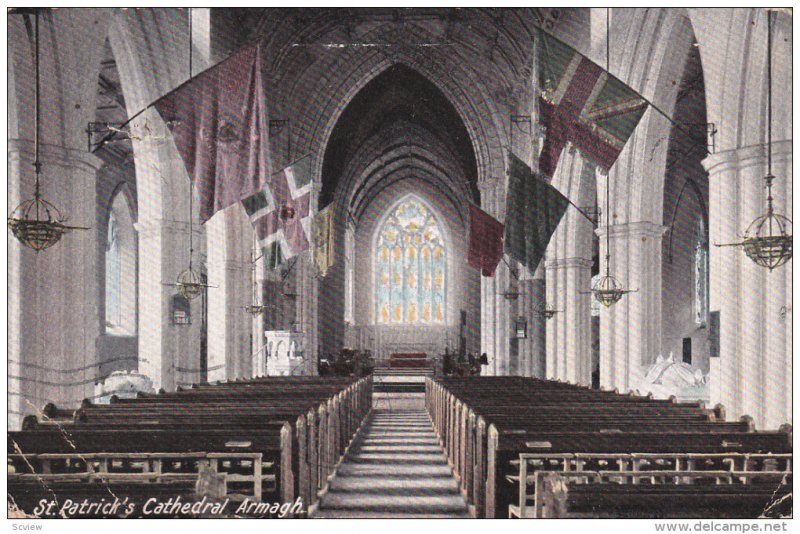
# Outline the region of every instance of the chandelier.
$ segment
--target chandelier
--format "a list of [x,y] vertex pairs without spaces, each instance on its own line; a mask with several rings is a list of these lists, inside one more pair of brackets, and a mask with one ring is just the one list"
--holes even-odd
[[618,302],[625,294],[638,291],[636,290],[623,289],[618,280],[614,277],[609,275],[608,265],[610,260],[610,255],[606,253],[606,274],[598,279],[593,286],[591,292],[596,300],[601,304],[607,308]]
[[[591,292],[596,300],[604,306],[608,308],[620,301],[624,295],[638,290],[623,289],[622,284],[614,277],[610,273],[610,223],[611,219],[610,202],[610,173],[606,178],[606,208],[605,212],[606,226],[606,236],[605,275],[599,278],[592,287]],[[609,71],[610,63],[610,9],[606,7],[606,13],[607,33],[606,38],[607,42],[606,53],[606,71]]]
[[501,295],[508,301],[516,301],[521,294],[514,286],[510,285]]
[[545,308],[536,312],[536,313],[547,320],[552,319],[556,314],[561,312],[563,310],[559,310],[553,309]]
[[40,64],[39,41],[39,10],[34,8],[35,90],[35,121],[34,144],[34,158],[33,165],[35,174],[34,197],[24,201],[13,210],[7,220],[13,234],[22,244],[38,252],[49,248],[57,243],[63,235],[72,230],[85,230],[89,228],[66,225],[67,219],[56,206],[42,197],[41,192],[40,177],[42,165],[39,158],[40,130]]
[[[178,288],[178,293],[189,301],[193,300],[200,296],[208,287],[217,287],[209,285],[203,281],[202,277],[193,267],[193,184],[191,176],[189,178],[189,211],[188,215],[189,227],[189,257],[188,268],[180,272],[174,284],[167,284]],[[188,68],[190,80],[193,76],[192,57],[192,41],[193,37],[191,21],[191,7],[189,10],[189,52],[188,56],[189,60]]]
[[772,270],[788,262],[792,257],[792,221],[786,217],[775,212],[773,207],[772,184],[775,178],[772,171],[772,29],[772,11],[767,12],[767,82],[768,88],[767,111],[767,174],[764,179],[767,193],[767,212],[753,220],[746,230],[742,242],[727,244],[716,246],[728,246],[741,247],[749,258],[759,266]]
[[188,300],[193,300],[199,296],[207,285],[203,283],[201,278],[197,271],[193,270],[190,262],[190,267],[179,274],[175,286],[178,287],[178,291],[182,296]]

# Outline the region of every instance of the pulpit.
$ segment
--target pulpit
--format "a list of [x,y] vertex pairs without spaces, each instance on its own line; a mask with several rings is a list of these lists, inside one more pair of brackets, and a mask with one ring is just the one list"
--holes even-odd
[[303,348],[303,333],[281,330],[265,331],[266,345],[264,351],[266,358],[264,373],[269,376],[293,376],[313,374],[309,371]]

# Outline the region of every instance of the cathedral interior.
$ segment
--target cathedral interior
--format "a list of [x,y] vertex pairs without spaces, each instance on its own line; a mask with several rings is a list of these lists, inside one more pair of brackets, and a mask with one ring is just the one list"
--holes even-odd
[[[791,474],[792,370],[792,9],[715,8],[218,8],[10,9],[8,16],[8,399],[9,465],[23,469],[79,471],[69,449],[38,450],[37,432],[69,432],[93,454],[117,453],[105,427],[141,414],[149,433],[122,463],[144,461],[143,474],[172,465],[168,459],[135,460],[164,429],[147,426],[154,417],[186,429],[169,443],[201,443],[241,469],[227,479],[228,491],[251,479],[255,496],[267,495],[267,464],[277,500],[307,504],[299,516],[368,517],[645,517],[633,504],[609,514],[579,508],[601,482],[569,482],[566,500],[546,501],[560,487],[536,467],[537,442],[555,453],[574,453],[568,433],[606,418],[620,436],[616,446],[600,423],[591,453],[711,453],[710,437],[726,432],[722,452],[754,456],[711,465],[748,481],[758,470]],[[232,203],[204,220],[192,170],[157,103],[255,42],[259,48],[270,173],[307,163],[310,213],[330,208],[330,263],[320,271],[311,235],[307,249],[286,259],[267,254],[242,203]],[[557,128],[541,126],[538,107],[541,31],[623,83],[646,107],[610,167],[604,169],[568,138],[548,182],[570,202],[535,266],[505,253],[489,277],[471,266],[471,205],[511,226],[510,157],[536,169],[543,142]],[[436,493],[407,496],[388,481],[386,495],[374,492],[363,510],[354,503],[370,461],[353,462],[352,454],[395,460],[392,427],[413,450],[394,467],[400,474],[431,446],[444,459],[425,465],[450,485]],[[225,425],[190,411],[182,423],[160,407],[171,402],[227,403],[233,398],[245,403],[229,413],[237,421],[249,412],[265,421],[252,441],[279,439],[276,456],[250,475],[245,450],[213,449]],[[691,494],[674,493],[674,505],[660,507],[662,516],[704,517],[781,508],[757,504],[775,495],[775,481],[755,478],[751,487],[693,510]],[[18,235],[25,205],[58,218],[60,240],[39,250]],[[567,418],[584,403],[568,430],[547,427],[516,438],[517,426],[545,424],[506,419],[497,406]],[[753,223],[764,215],[784,257],[753,260]],[[598,298],[597,285],[611,274],[622,290],[611,303]],[[625,419],[635,413],[648,418],[627,447]],[[42,493],[22,475],[14,506],[30,514],[19,495]],[[535,471],[537,498],[528,503],[521,480]],[[675,423],[675,452],[658,447]],[[238,515],[277,516],[266,508],[245,508]],[[27,457],[25,445],[61,460]],[[655,471],[662,457],[630,469]],[[118,468],[98,456],[95,472]],[[600,472],[601,460],[589,458],[584,469]],[[249,404],[259,394],[281,404]],[[391,499],[410,499],[402,510],[392,508]],[[164,508],[164,516],[194,514]],[[517,471],[505,482],[510,459]]]

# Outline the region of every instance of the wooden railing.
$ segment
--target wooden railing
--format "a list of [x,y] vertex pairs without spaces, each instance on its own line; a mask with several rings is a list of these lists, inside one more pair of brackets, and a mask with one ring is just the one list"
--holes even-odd
[[[125,484],[154,484],[176,482],[196,482],[206,478],[220,477],[222,491],[214,497],[221,498],[229,497],[238,498],[247,497],[260,502],[264,491],[275,491],[277,480],[274,462],[262,462],[262,453],[221,453],[189,452],[184,453],[116,453],[60,454],[54,453],[32,454],[9,454],[8,482],[33,480],[45,484],[52,482],[120,483]],[[228,483],[246,483],[252,489],[243,494],[239,490],[234,494],[229,491]],[[16,472],[14,460],[20,460],[31,467],[33,472]],[[202,494],[202,490],[196,483],[196,491]]]
[[[532,518],[555,517],[552,511],[556,505],[552,498],[552,490],[561,480],[547,478],[555,475],[569,481],[627,484],[693,484],[702,480],[716,484],[746,484],[754,478],[773,479],[778,484],[786,474],[792,473],[792,454],[689,454],[553,454],[521,453],[518,460],[510,462],[513,468],[518,468],[518,475],[510,474],[505,478],[518,487],[518,502],[509,506],[509,518]],[[720,464],[728,469],[719,469]],[[599,466],[607,467],[601,470]]]

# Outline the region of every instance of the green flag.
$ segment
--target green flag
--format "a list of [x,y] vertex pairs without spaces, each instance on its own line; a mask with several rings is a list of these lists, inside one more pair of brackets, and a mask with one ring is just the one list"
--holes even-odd
[[532,272],[537,268],[544,254],[552,235],[569,205],[569,200],[540,176],[534,174],[531,168],[509,151],[509,181],[507,199],[505,246],[505,252],[524,265]]

